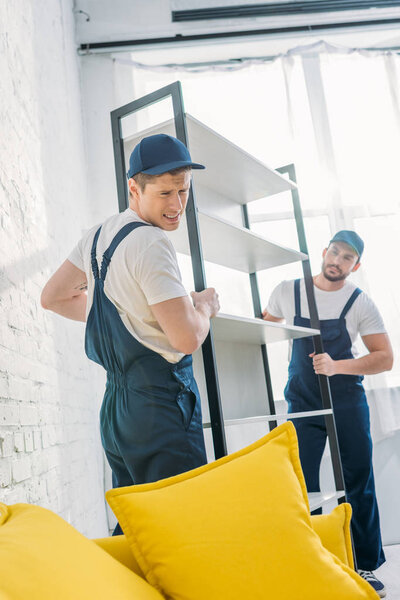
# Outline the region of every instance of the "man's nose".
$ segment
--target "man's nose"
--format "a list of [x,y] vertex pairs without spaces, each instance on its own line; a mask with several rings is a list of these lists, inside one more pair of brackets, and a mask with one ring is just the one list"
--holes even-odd
[[181,210],[183,205],[182,202],[181,198],[179,193],[177,193],[172,197],[171,202],[171,206],[177,210]]

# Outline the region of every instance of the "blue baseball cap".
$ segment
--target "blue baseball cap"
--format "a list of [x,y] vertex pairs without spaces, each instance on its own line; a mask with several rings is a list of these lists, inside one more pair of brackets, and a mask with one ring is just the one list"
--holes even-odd
[[364,248],[364,243],[360,236],[356,232],[349,230],[341,230],[335,234],[333,238],[330,240],[329,245],[334,242],[343,242],[349,245],[357,254],[360,258],[363,252]]
[[152,175],[159,175],[178,168],[189,166],[194,169],[205,169],[203,165],[192,162],[190,154],[187,148],[181,141],[174,137],[164,134],[158,134],[143,138],[135,147],[131,154],[129,162],[129,169],[127,173],[128,179],[140,172],[146,173]]

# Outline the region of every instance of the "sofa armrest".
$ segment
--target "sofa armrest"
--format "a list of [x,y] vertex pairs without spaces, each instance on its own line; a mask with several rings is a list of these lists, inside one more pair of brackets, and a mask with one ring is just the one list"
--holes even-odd
[[95,539],[92,541],[94,542],[121,563],[141,577],[144,578],[143,572],[142,572],[129,547],[125,535],[117,535],[117,536]]

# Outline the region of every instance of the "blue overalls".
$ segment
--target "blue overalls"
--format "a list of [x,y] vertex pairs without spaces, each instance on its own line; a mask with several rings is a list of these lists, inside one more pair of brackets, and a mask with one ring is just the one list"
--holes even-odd
[[[372,462],[372,444],[370,432],[369,410],[362,382],[362,376],[340,374],[329,377],[333,405],[347,496],[353,510],[352,529],[358,568],[365,570],[376,570],[385,560],[380,534],[379,515],[376,498]],[[311,336],[294,340],[287,384],[285,388],[285,397],[288,403],[289,412],[298,412],[323,409],[319,387],[318,378],[313,369],[313,361],[309,356],[314,350]],[[300,457],[308,491],[313,492],[320,492],[319,471],[327,435],[323,416],[292,419],[299,439]],[[351,351],[351,340],[346,327],[345,316],[362,290],[357,288],[346,303],[338,319],[320,320],[320,329],[325,351],[335,360],[354,358]],[[310,319],[301,317],[300,298],[300,280],[295,280],[294,285],[295,313],[294,325],[306,327],[310,327]]]
[[[136,228],[147,225],[140,222],[133,222],[124,226],[117,234],[103,255],[100,273],[96,258],[97,243],[101,228],[95,234],[91,252],[91,265],[95,282],[93,300],[86,327],[85,350],[88,357],[105,368],[107,372],[107,383],[100,414],[101,436],[104,449],[112,471],[113,488],[151,482],[187,471],[207,463],[203,434],[200,398],[196,382],[193,375],[191,355],[186,355],[176,364],[170,363],[159,354],[141,344],[125,327],[114,304],[108,299],[104,291],[104,284],[109,264],[116,249],[122,240]],[[121,533],[120,528],[113,533]]]

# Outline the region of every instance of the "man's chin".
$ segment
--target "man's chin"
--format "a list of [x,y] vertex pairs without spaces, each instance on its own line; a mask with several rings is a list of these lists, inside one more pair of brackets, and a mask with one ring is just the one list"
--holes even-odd
[[180,220],[176,222],[169,223],[164,220],[158,226],[162,229],[168,231],[172,231],[177,230],[180,224]]
[[327,272],[325,270],[324,275],[324,276],[328,281],[333,282],[337,282],[346,279],[346,275],[342,274],[335,275],[331,275]]

